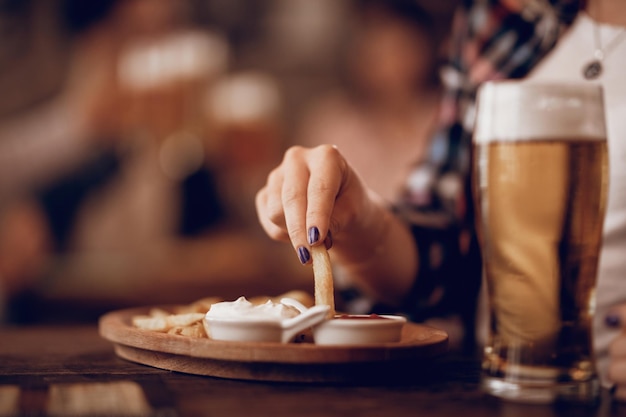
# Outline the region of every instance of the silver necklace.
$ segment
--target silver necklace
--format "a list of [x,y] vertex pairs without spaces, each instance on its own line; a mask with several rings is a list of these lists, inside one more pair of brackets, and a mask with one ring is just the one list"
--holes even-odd
[[590,80],[596,79],[601,76],[603,69],[603,61],[615,47],[619,45],[626,37],[626,31],[623,27],[603,49],[599,25],[592,19],[591,20],[594,31],[594,44],[595,48],[594,53],[594,58],[583,66],[583,75],[585,79]]

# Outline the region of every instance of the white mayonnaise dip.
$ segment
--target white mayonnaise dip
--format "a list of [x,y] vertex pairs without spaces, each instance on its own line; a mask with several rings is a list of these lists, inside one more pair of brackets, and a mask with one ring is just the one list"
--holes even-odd
[[206,318],[215,318],[226,319],[230,318],[237,319],[246,318],[244,319],[273,320],[279,321],[294,317],[301,313],[298,309],[292,306],[280,303],[275,303],[270,300],[263,304],[255,305],[242,296],[236,300],[231,302],[220,302],[212,305],[206,315]]

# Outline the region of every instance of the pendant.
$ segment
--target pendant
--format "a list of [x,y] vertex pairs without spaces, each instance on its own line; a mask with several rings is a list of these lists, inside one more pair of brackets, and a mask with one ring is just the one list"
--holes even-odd
[[596,59],[590,62],[583,68],[583,72],[584,78],[588,80],[592,80],[598,78],[601,74],[603,69],[601,61]]

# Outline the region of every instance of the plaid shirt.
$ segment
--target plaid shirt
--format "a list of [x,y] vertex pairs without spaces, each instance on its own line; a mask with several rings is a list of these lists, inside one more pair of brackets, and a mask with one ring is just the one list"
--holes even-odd
[[[561,35],[573,21],[582,6],[579,0],[530,0],[522,7],[517,7],[514,0],[464,0],[454,16],[447,60],[441,71],[444,93],[438,129],[432,138],[430,148],[425,160],[416,165],[407,179],[404,195],[395,207],[397,212],[411,224],[419,250],[420,268],[414,287],[401,312],[418,322],[433,317],[457,316],[462,320],[466,335],[466,348],[472,349],[474,345],[474,323],[481,278],[481,262],[473,224],[473,209],[470,188],[471,137],[474,119],[476,93],[480,84],[489,80],[524,77],[554,46]],[[384,306],[374,306],[373,311],[390,312]]]

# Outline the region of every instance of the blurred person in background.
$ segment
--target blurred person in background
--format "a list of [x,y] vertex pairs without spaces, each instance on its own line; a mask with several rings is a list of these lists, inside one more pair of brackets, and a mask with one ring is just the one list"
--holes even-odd
[[326,143],[336,145],[368,186],[390,202],[398,197],[404,181],[413,162],[422,158],[428,142],[429,135],[436,121],[440,95],[438,77],[438,45],[432,16],[414,0],[358,0],[351,2],[354,21],[346,43],[341,49],[340,70],[342,84],[336,89],[317,98],[303,118],[295,141],[308,147]]
[[[224,153],[227,139],[213,128],[206,100],[214,83],[223,76],[228,64],[228,44],[219,34],[190,27],[188,19],[188,3],[176,0],[100,0],[91,2],[65,0],[61,3],[63,16],[73,36],[72,59],[62,91],[47,103],[0,126],[0,289],[7,306],[8,322],[27,322],[51,319],[91,320],[105,309],[127,305],[186,302],[206,296],[271,295],[312,285],[309,272],[281,261],[288,253],[280,246],[269,245],[256,223],[245,217],[234,204],[253,206],[254,190],[233,190],[228,176],[235,174],[223,171],[232,155]],[[267,152],[255,154],[259,165],[278,162],[279,130],[264,137]],[[252,184],[261,180],[251,174]]]
[[[304,116],[296,136],[296,143],[311,147],[322,144],[331,144],[337,147],[350,165],[370,188],[390,204],[400,198],[405,181],[415,162],[424,158],[432,131],[436,125],[439,113],[440,85],[438,76],[439,64],[439,41],[436,37],[435,23],[432,15],[415,0],[356,0],[351,2],[354,21],[346,43],[342,46],[340,75],[343,84],[337,89],[318,98]],[[447,330],[450,335],[451,346],[458,348],[464,330],[457,319],[444,320],[431,318],[431,323]],[[352,299],[350,286],[346,285],[346,294],[337,299],[346,301],[344,308],[353,311],[367,312],[372,306],[359,297]],[[340,269],[335,274],[338,290],[342,288],[347,278],[342,278]]]

